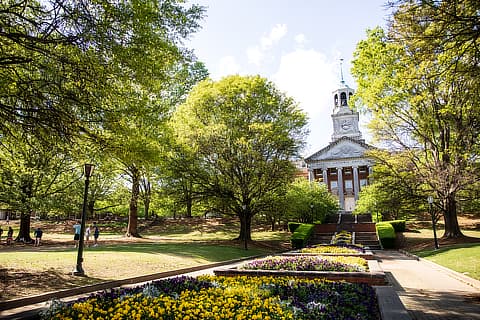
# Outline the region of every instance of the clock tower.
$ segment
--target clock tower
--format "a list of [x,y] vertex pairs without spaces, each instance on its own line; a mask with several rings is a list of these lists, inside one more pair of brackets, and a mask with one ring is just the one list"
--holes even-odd
[[353,110],[350,102],[354,92],[345,82],[343,78],[343,72],[341,72],[341,80],[339,88],[333,92],[333,100],[334,104],[332,116],[333,128],[332,141],[325,147],[304,159],[308,169],[309,178],[310,182],[324,183],[332,194],[338,197],[340,212],[350,212],[354,210],[361,190],[370,183],[374,163],[374,159],[370,158],[366,155],[366,151],[376,149],[372,146],[366,144],[359,129],[359,113]]
[[343,137],[347,137],[364,142],[362,135],[359,129],[359,114],[350,108],[349,104],[350,100],[354,93],[354,90],[345,84],[342,71],[341,78],[340,87],[333,92],[334,103],[333,114],[331,115],[333,122],[333,127],[334,131],[332,135],[332,143]]

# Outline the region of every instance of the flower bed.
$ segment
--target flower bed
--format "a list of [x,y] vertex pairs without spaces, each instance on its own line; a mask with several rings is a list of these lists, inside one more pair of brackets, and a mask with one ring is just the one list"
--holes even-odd
[[385,274],[380,267],[377,260],[368,260],[358,257],[334,256],[324,256],[304,254],[294,254],[290,255],[284,254],[284,255],[255,260],[238,267],[214,269],[214,273],[219,276],[237,276],[241,275],[246,276],[288,276],[313,279],[318,278],[335,281],[345,281],[353,283],[366,283],[370,285],[383,285],[387,284]]
[[304,248],[299,251],[302,253],[311,253],[320,254],[324,253],[335,254],[361,254],[365,253],[365,249],[362,247],[355,245],[316,245],[316,246]]
[[365,250],[362,246],[358,245],[349,244],[331,245],[320,244],[310,247],[304,248],[299,251],[294,251],[283,253],[283,255],[291,256],[300,255],[311,255],[334,256],[346,256],[359,257],[363,258],[367,260],[371,260],[375,259],[373,252],[369,250]]
[[254,260],[243,265],[240,269],[253,270],[281,270],[304,271],[325,271],[348,272],[363,272],[367,271],[367,262],[365,259],[357,257],[336,257],[314,256],[307,256],[301,255],[299,256],[271,256],[266,258]]
[[143,286],[129,289],[119,289],[99,294],[67,304],[57,303],[43,315],[44,319],[214,319],[369,319],[376,320],[380,319],[377,297],[374,288],[365,284],[337,283],[328,281],[299,279],[284,277],[223,277],[203,276],[198,278],[182,277],[156,281]]
[[352,244],[352,236],[351,232],[345,231],[339,231],[341,232],[336,233],[333,238],[332,240],[332,244]]

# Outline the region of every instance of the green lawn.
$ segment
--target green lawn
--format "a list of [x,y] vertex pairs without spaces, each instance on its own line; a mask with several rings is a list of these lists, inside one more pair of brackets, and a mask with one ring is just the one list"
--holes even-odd
[[[140,244],[124,244],[104,245],[97,247],[85,248],[83,265],[88,276],[108,280],[125,278],[188,267],[269,253],[268,251],[252,248],[247,251],[242,248],[223,245],[187,243],[150,243]],[[25,270],[32,272],[42,272],[50,270],[55,270],[62,273],[70,273],[76,264],[77,250],[73,248],[45,248],[40,250],[32,249],[16,251],[0,251],[0,259],[3,267]]]
[[246,250],[238,246],[221,245],[213,243],[197,243],[193,242],[183,243],[150,243],[116,244],[103,245],[96,247],[85,248],[83,267],[87,277],[74,277],[72,272],[76,264],[77,250],[72,247],[25,247],[16,251],[10,250],[0,250],[1,269],[0,274],[0,300],[7,300],[47,292],[112,280],[116,280],[174,270],[245,257],[270,254],[272,252],[266,249],[250,248]]
[[429,250],[414,252],[418,256],[425,258],[440,265],[464,274],[475,279],[480,280],[480,243],[474,243],[472,244],[467,244],[455,245],[435,250]]

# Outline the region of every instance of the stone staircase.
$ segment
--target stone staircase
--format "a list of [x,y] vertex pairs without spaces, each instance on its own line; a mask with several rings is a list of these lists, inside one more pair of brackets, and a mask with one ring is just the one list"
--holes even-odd
[[325,223],[315,226],[314,232],[310,239],[310,244],[330,244],[336,232],[347,231],[352,233],[352,240],[353,244],[360,244],[372,250],[378,250],[382,249],[381,245],[376,232],[375,223],[372,222],[370,215],[355,215],[342,213],[344,214],[335,215],[328,217]]

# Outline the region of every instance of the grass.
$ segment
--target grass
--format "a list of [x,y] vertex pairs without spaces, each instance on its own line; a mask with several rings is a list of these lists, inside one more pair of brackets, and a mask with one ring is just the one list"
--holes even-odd
[[[249,243],[249,251],[243,250],[243,243],[230,240],[238,236],[239,224],[231,223],[224,224],[215,220],[186,219],[173,221],[149,228],[142,232],[143,238],[124,238],[124,224],[101,225],[101,230],[98,247],[85,247],[83,267],[87,277],[76,277],[71,275],[76,264],[77,252],[73,245],[73,230],[70,222],[44,222],[32,221],[32,230],[39,226],[44,230],[43,245],[37,248],[30,245],[16,244],[11,247],[0,245],[0,300],[7,300],[35,294],[86,285],[104,281],[122,279],[240,258],[254,256],[271,254],[278,248],[271,243],[279,243],[288,238],[288,232],[269,232],[259,229],[252,233],[252,239],[258,242]],[[18,221],[11,221],[13,229],[18,231]]]
[[8,250],[0,251],[0,260],[3,269],[0,269],[0,300],[7,300],[30,295],[112,280],[122,279],[223,261],[252,256],[270,254],[271,250],[255,248],[251,248],[247,251],[240,247],[234,246],[203,243],[136,243],[132,244],[114,244],[85,249],[83,266],[87,277],[76,277],[71,274],[76,264],[77,250],[73,248],[43,247],[39,249],[27,248],[17,251]]
[[443,247],[437,250],[426,250],[414,252],[418,256],[425,258],[440,265],[464,274],[475,279],[480,280],[480,243],[472,243],[470,244],[462,244]]

